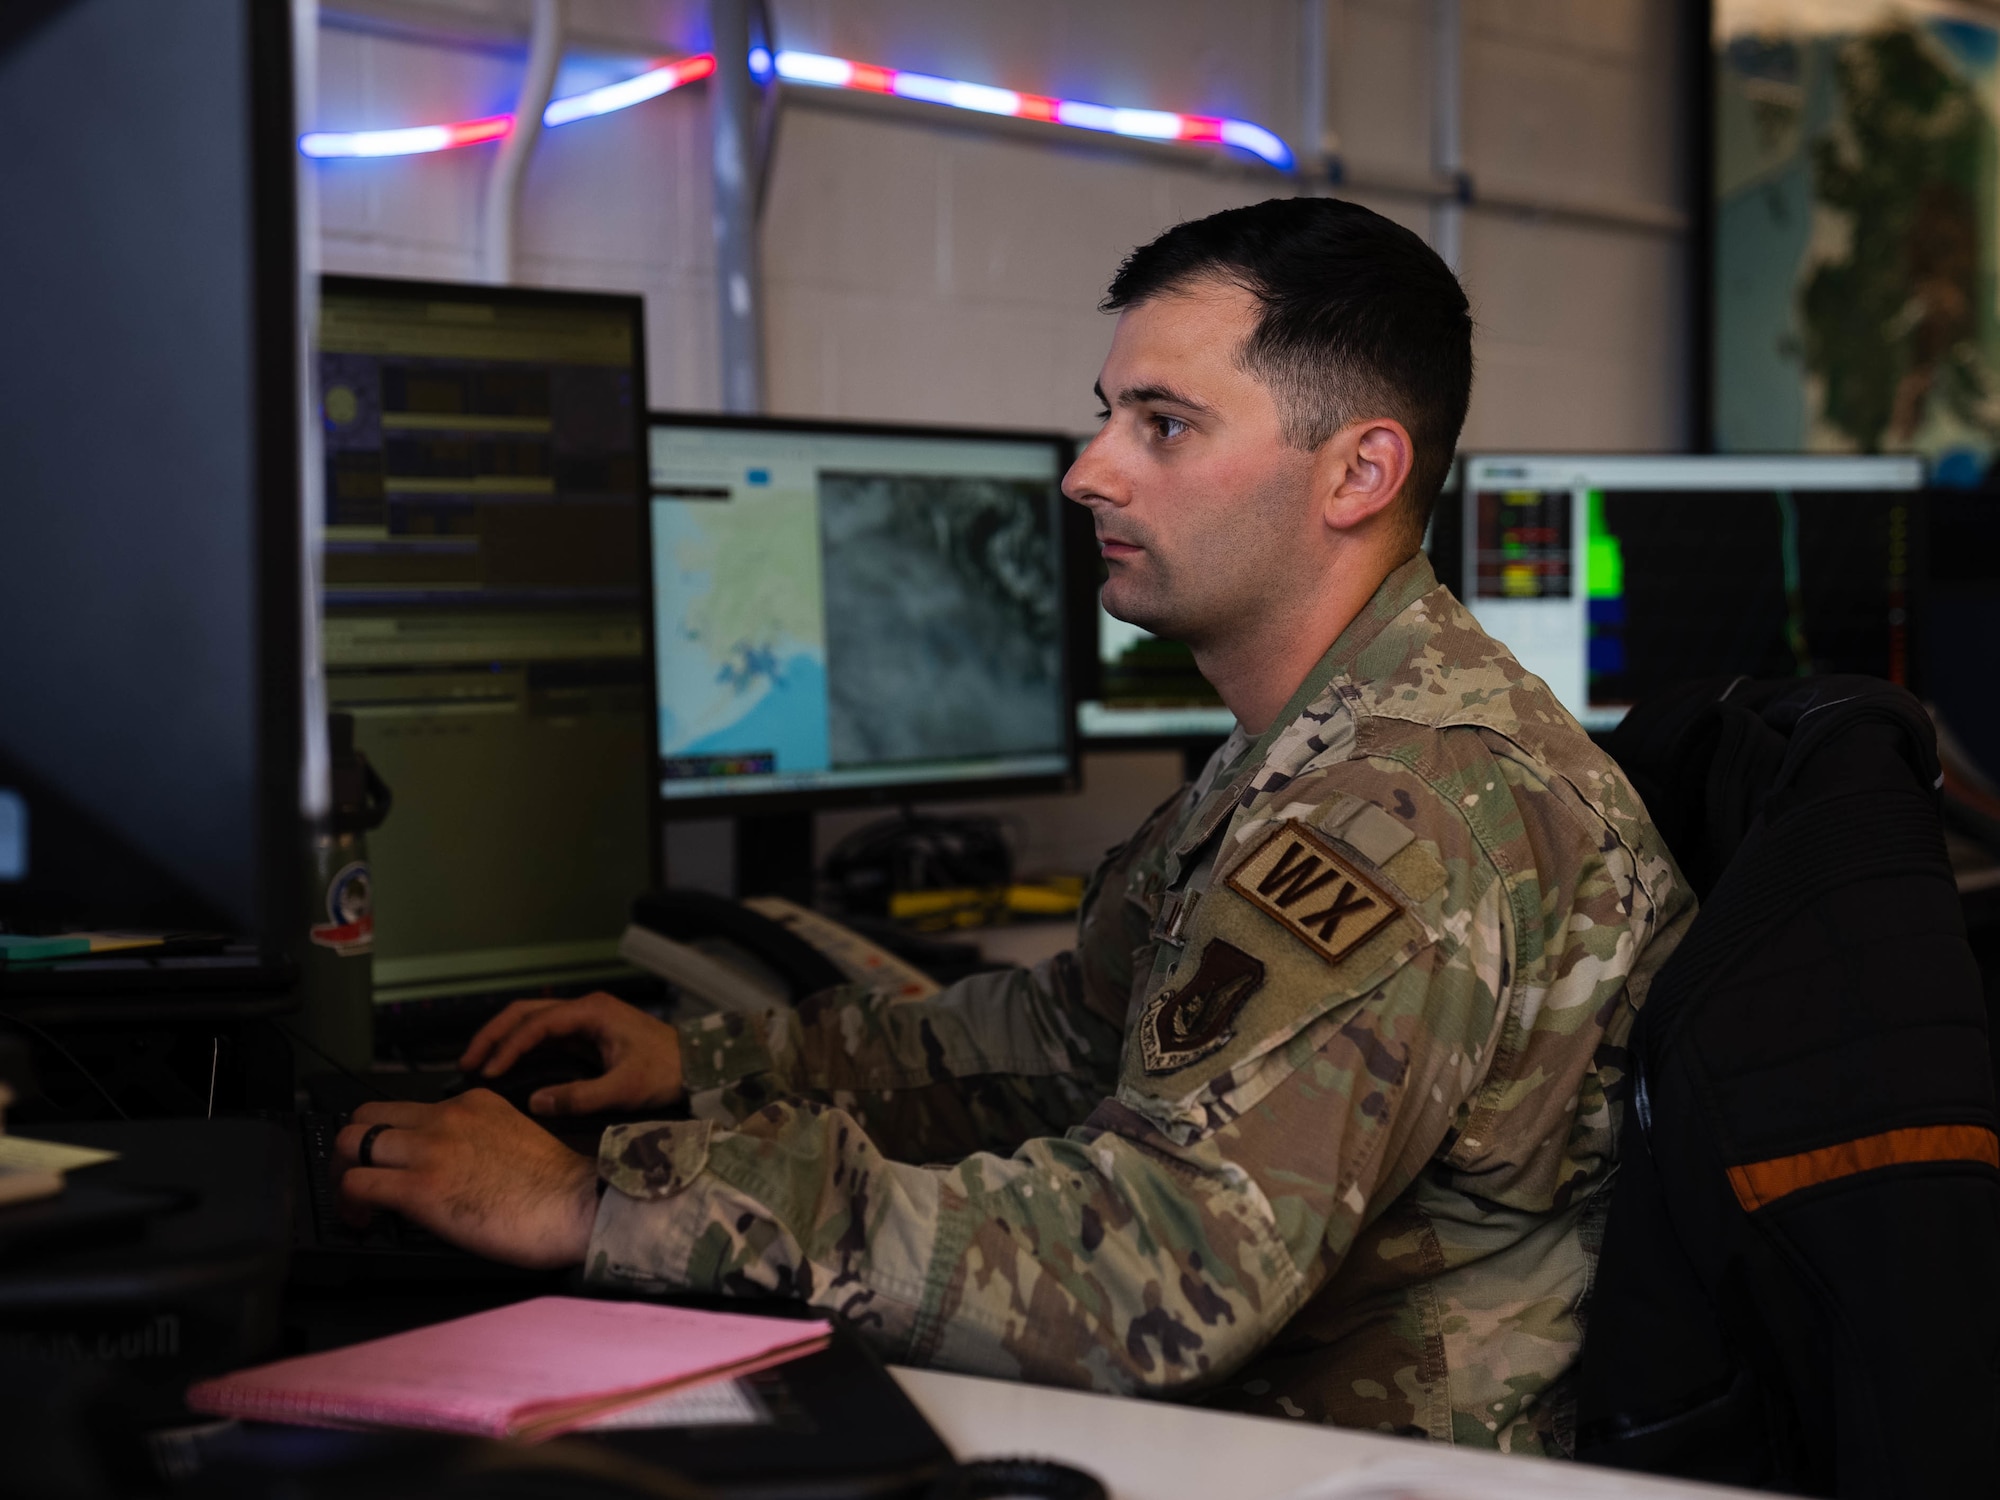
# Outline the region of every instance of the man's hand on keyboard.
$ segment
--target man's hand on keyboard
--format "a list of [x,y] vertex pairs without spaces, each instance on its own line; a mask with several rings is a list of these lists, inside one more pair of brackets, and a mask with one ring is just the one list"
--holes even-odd
[[679,1041],[675,1028],[601,991],[575,1000],[524,1000],[514,1002],[478,1031],[460,1060],[461,1070],[495,1079],[535,1047],[557,1038],[583,1037],[595,1045],[606,1069],[601,1076],[538,1089],[527,1102],[536,1115],[567,1115],[641,1110],[677,1104],[683,1093]]
[[[386,1101],[363,1104],[336,1139],[337,1165],[345,1169],[340,1188],[344,1208],[362,1215],[374,1209],[393,1210],[444,1239],[489,1258],[529,1267],[561,1267],[581,1262],[587,1249],[598,1201],[596,1164],[565,1146],[492,1092],[479,1088],[441,1104]],[[368,1166],[359,1165],[362,1141],[375,1126],[387,1126],[371,1137]]]

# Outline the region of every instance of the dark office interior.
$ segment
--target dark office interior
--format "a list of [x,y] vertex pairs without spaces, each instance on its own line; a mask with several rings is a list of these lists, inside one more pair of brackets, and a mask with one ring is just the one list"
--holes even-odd
[[0,1214],[0,1492],[26,1500],[935,1497],[1950,1495],[2000,1487],[2000,14],[1985,0],[1037,0],[18,0],[0,15]]

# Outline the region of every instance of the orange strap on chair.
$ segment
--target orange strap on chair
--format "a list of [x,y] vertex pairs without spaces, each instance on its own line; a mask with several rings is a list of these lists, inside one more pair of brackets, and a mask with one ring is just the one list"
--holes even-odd
[[1990,1128],[1967,1125],[1940,1125],[1897,1129],[1794,1155],[1730,1167],[1727,1173],[1739,1202],[1748,1213],[1804,1188],[1883,1167],[1926,1162],[1953,1161],[1977,1162],[2000,1169],[2000,1137]]

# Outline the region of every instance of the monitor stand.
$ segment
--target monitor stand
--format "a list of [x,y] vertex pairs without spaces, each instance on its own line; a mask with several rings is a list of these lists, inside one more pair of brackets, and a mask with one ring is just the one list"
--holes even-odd
[[735,819],[735,885],[738,898],[774,894],[809,908],[813,903],[815,882],[814,817],[810,809],[740,816]]

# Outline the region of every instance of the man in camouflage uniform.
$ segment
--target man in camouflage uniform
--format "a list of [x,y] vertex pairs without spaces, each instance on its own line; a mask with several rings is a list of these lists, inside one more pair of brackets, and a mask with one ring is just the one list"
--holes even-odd
[[[489,1094],[450,1112],[372,1105],[342,1137],[385,1123],[376,1168],[348,1174],[351,1198],[400,1208],[463,1242],[524,1261],[576,1259],[600,1282],[800,1298],[839,1316],[893,1360],[1105,1390],[1196,1396],[1218,1405],[1534,1453],[1568,1448],[1561,1379],[1574,1360],[1620,1133],[1623,1043],[1649,980],[1692,916],[1692,901],[1630,786],[1548,693],[1441,588],[1394,503],[1407,486],[1437,490],[1465,406],[1462,391],[1440,444],[1437,420],[1352,420],[1319,513],[1341,534],[1372,537],[1376,564],[1301,594],[1274,553],[1253,553],[1277,609],[1292,595],[1339,618],[1330,634],[1295,633],[1317,661],[1263,672],[1264,704],[1218,645],[1211,674],[1246,725],[1094,875],[1074,949],[1032,970],[980,977],[911,1003],[848,987],[756,1020],[719,1016],[653,1037],[606,999],[518,1005],[476,1038],[467,1061],[505,1068],[526,1047],[562,1030],[599,1036],[610,1070],[579,1106],[688,1095],[694,1118],[607,1130],[592,1174],[546,1159],[550,1193],[572,1207],[542,1239],[495,1230],[463,1201],[529,1202],[478,1177],[474,1157],[537,1152]],[[1164,243],[1200,267],[1217,242],[1338,234],[1379,258],[1430,252],[1352,205],[1293,199],[1182,227],[1133,258],[1112,291],[1127,317],[1184,287],[1189,273],[1142,259]],[[1064,485],[1096,512],[1112,575],[1173,562],[1167,518],[1148,522],[1094,443]],[[1159,463],[1228,417],[1160,378],[1129,383],[1114,341],[1111,406],[1157,425]],[[1203,316],[1255,320],[1272,297],[1248,271]],[[1150,348],[1154,365],[1215,337],[1196,320]],[[1243,571],[1216,533],[1200,560],[1224,582]],[[1276,383],[1283,368],[1248,344],[1239,364]]]

